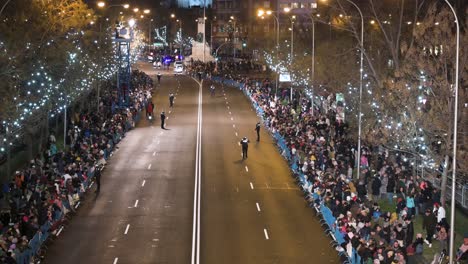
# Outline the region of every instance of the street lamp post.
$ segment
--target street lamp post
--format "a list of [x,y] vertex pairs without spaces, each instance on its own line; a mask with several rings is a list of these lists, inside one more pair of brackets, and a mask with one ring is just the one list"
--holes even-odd
[[[100,110],[100,83],[98,83],[97,86],[97,112],[101,111]],[[99,19],[99,47],[101,47],[102,37],[102,19]],[[107,6],[107,8],[117,7],[122,7],[126,9],[127,9],[131,6],[128,4],[114,4],[116,5],[111,5]],[[101,9],[102,9],[106,8],[106,7],[106,3],[102,1],[98,2],[97,1],[97,6]]]
[[[293,17],[290,17],[291,25],[291,43],[290,58],[290,62],[291,68],[289,74],[292,75],[292,69],[294,58],[294,22],[295,16],[291,16]],[[292,105],[293,95],[293,80],[291,80],[290,95],[290,101]]]
[[236,58],[236,30],[237,32],[236,27],[236,20],[234,16],[231,16],[230,18],[233,23],[233,57]]
[[216,49],[215,54],[215,68],[217,69],[218,66],[218,62],[217,55],[220,48],[225,45],[229,43],[228,42],[224,42],[226,43],[223,43]]
[[312,97],[311,101],[312,117],[314,114],[314,94],[315,74],[315,20],[313,16],[313,14],[309,14],[309,18],[311,19],[312,25],[312,44],[311,42],[312,48],[312,54],[311,73],[311,83]]
[[[176,19],[176,21],[179,25],[180,39],[181,40],[179,48],[179,59],[182,60],[182,56],[183,44],[182,25],[182,20],[180,19]],[[175,14],[171,14],[171,18],[175,19],[176,17],[176,15]]]
[[354,6],[358,11],[360,15],[361,19],[361,23],[360,46],[360,77],[359,100],[359,105],[358,128],[358,135],[357,158],[357,177],[359,180],[360,176],[361,154],[361,141],[362,119],[362,98],[363,76],[363,63],[364,41],[364,20],[363,15],[361,10],[354,2],[350,0],[345,0]]
[[459,62],[460,40],[460,29],[459,20],[455,10],[448,0],[445,0],[446,3],[450,8],[455,18],[456,28],[456,52],[455,75],[455,79],[454,112],[453,145],[453,151],[452,174],[451,204],[450,234],[449,253],[449,263],[452,264],[454,263],[454,241],[455,231],[454,233],[455,225],[455,209],[456,191],[456,174],[457,152],[457,132],[458,124],[457,126],[458,112],[458,101],[459,79]]
[[[271,15],[276,19],[274,20],[276,23],[276,57],[277,63],[279,60],[279,32],[280,24],[279,19],[277,15],[275,15],[273,11],[267,11],[259,10],[258,12],[258,16],[261,17],[266,13],[267,15]],[[275,97],[277,94],[279,82],[279,72],[276,77]]]

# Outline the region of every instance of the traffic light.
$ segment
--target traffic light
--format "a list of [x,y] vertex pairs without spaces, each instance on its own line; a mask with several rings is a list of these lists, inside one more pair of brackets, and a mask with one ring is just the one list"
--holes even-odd
[[244,38],[242,41],[242,47],[245,48],[247,47],[247,39]]

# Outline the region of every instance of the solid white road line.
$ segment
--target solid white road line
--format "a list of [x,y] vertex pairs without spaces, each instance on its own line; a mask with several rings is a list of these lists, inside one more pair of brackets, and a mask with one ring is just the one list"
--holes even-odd
[[249,171],[247,166],[245,166],[245,169],[247,173]]
[[266,229],[264,229],[264,233],[266,240],[270,240],[269,239],[268,233]]
[[138,205],[139,200],[136,200],[134,205],[135,209]]
[[153,164],[149,164],[148,166],[148,170],[150,170],[152,165]]
[[195,171],[194,201],[193,220],[192,249],[191,260],[191,264],[200,264],[200,211],[201,189],[201,152],[202,146],[201,142],[202,136],[202,92],[203,80],[199,83],[194,77],[193,79],[199,84],[198,105],[198,111],[197,134],[196,150]]
[[118,259],[117,256],[114,260],[113,264],[117,264],[118,263]]
[[259,213],[261,210],[259,204],[260,203],[256,203],[256,206]]
[[250,185],[251,189],[254,189],[252,182],[250,182]]
[[128,232],[130,227],[130,223],[129,225],[128,223],[124,233],[126,235]]
[[146,183],[146,179],[145,181],[144,179],[141,186],[144,187],[145,183]]

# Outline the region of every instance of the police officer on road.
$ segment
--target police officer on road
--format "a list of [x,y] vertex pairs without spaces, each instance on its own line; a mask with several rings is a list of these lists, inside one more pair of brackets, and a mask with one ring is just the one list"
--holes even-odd
[[165,122],[166,116],[164,111],[162,111],[160,116],[161,118],[161,128],[164,129],[165,129]]
[[160,84],[161,79],[161,75],[162,76],[160,72],[157,73],[158,84]]
[[249,158],[248,157],[248,143],[250,143],[250,141],[246,138],[248,137],[243,137],[243,138],[240,142],[240,143],[242,147],[242,153],[243,159]]
[[170,93],[169,97],[170,107],[173,107],[174,99],[174,94],[172,93]]
[[256,126],[254,130],[256,131],[257,135],[257,142],[261,141],[260,140],[260,129],[261,125],[260,122],[257,122]]

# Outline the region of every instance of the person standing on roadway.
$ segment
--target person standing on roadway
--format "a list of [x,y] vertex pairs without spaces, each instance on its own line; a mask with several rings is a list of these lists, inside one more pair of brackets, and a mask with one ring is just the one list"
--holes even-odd
[[170,93],[169,98],[170,106],[172,109],[173,105],[174,99],[174,94],[172,93]]
[[95,182],[97,187],[95,193],[99,193],[100,192],[101,180],[101,171],[102,167],[98,166],[96,167],[95,168],[95,173],[94,171],[95,175],[94,173]]
[[261,141],[260,140],[260,129],[261,125],[260,122],[257,122],[256,126],[254,130],[256,131],[257,135],[257,142]]
[[212,84],[210,87],[210,91],[211,97],[214,97],[215,95],[215,86]]
[[158,84],[160,84],[161,79],[161,75],[162,76],[160,72],[158,72],[157,75]]
[[161,128],[164,129],[165,129],[165,122],[166,116],[164,111],[162,111],[160,116],[161,118]]
[[248,143],[250,143],[250,141],[246,138],[248,137],[244,137],[240,142],[240,143],[242,147],[242,155],[243,159],[249,158],[248,157]]

